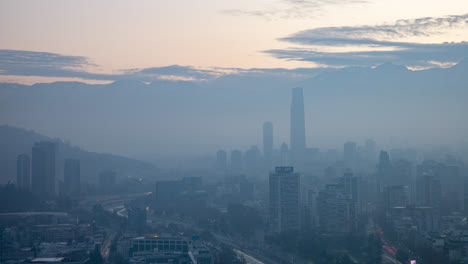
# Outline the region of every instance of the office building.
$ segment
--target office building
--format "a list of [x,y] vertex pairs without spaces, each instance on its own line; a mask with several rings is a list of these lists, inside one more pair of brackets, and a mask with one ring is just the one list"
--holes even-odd
[[408,186],[398,185],[396,186],[389,186],[385,187],[384,192],[384,200],[387,213],[391,208],[396,207],[406,207],[409,203],[409,195]]
[[300,229],[300,177],[299,173],[294,173],[293,167],[276,167],[274,172],[270,173],[269,180],[269,201],[270,231],[273,233],[280,233],[284,231],[296,231]]
[[304,107],[303,92],[302,88],[297,87],[292,89],[292,97],[290,117],[290,139],[291,157],[293,164],[300,164],[302,161],[303,155],[306,148],[305,131],[305,120]]
[[390,182],[392,178],[393,172],[393,170],[389,155],[386,151],[381,151],[379,155],[379,162],[377,166],[377,172],[379,189],[379,193],[382,193],[385,187],[390,185]]
[[339,184],[327,184],[325,190],[321,190],[318,195],[317,202],[317,208],[318,212],[320,229],[324,232],[333,233],[348,233],[357,230],[358,218],[361,212],[361,192],[360,188],[361,183],[359,177],[354,177],[352,173],[345,173],[344,176],[339,179]]
[[55,161],[55,144],[52,142],[43,141],[35,143],[32,149],[32,191],[37,194],[43,195],[49,197],[55,196],[55,176],[56,172]]

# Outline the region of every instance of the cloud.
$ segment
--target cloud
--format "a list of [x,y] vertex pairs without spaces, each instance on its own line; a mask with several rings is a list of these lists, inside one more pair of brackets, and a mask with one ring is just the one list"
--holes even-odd
[[293,18],[297,19],[306,18],[319,15],[323,12],[325,7],[330,6],[352,4],[358,4],[369,3],[369,1],[363,0],[282,0],[271,6],[263,9],[254,10],[236,9],[232,9],[222,10],[221,12],[228,15],[237,16],[246,16],[263,17],[269,19],[278,18],[285,19],[289,19]]
[[175,81],[207,81],[215,79],[221,76],[231,75],[255,77],[262,76],[280,76],[288,78],[296,78],[300,76],[312,77],[322,70],[321,69],[313,68],[284,69],[280,68],[274,69],[267,69],[255,68],[251,69],[229,68],[215,67],[202,69],[190,66],[183,66],[175,65],[163,67],[155,67],[136,69],[125,69],[113,74],[98,74],[88,71],[93,69],[96,65],[92,64],[88,58],[81,56],[70,56],[53,53],[15,50],[0,50],[0,75],[17,76],[61,77],[62,78],[78,78],[92,80],[110,81],[131,80],[135,80],[145,82],[153,82],[158,80]]
[[159,67],[155,67],[140,69],[128,70],[124,71],[125,75],[144,78],[155,79],[174,79],[167,77],[174,76],[179,76],[187,79],[196,80],[204,80],[212,78],[221,75],[220,71],[205,69],[199,69],[190,66],[186,66],[172,65],[173,66]]
[[0,49],[0,75],[7,75],[33,76],[52,77],[68,77],[101,80],[113,80],[114,75],[87,73],[86,68],[94,66],[86,57],[78,56],[69,56],[53,53],[29,51]]
[[[348,66],[353,65],[366,66],[380,64],[390,61],[394,63],[420,67],[433,66],[438,63],[456,62],[468,56],[468,42],[448,43],[421,43],[398,41],[405,38],[422,36],[427,37],[443,34],[448,30],[468,27],[468,14],[464,15],[455,15],[437,18],[429,17],[416,19],[400,20],[390,25],[363,26],[351,27],[326,27],[302,31],[280,40],[296,44],[311,46],[310,48],[293,48],[269,50],[265,52],[281,59],[304,61],[310,61],[331,66]],[[327,51],[323,48],[347,48],[347,51],[339,52]],[[367,50],[362,50],[363,46]]]

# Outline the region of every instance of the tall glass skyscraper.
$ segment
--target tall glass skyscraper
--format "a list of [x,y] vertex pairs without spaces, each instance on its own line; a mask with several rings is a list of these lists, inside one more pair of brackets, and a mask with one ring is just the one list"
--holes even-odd
[[32,149],[32,188],[33,192],[50,197],[56,196],[55,195],[55,144],[52,142],[43,141],[35,143]]
[[303,92],[302,88],[297,87],[292,89],[292,97],[290,123],[290,139],[291,157],[293,164],[297,164],[297,162],[301,160],[306,148],[305,133],[305,120],[304,107]]

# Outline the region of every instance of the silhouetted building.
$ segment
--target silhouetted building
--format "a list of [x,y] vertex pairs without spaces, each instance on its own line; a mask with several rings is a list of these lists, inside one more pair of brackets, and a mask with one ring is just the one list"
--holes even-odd
[[17,158],[17,176],[16,180],[17,186],[18,188],[27,190],[30,189],[30,159],[29,155],[25,154],[19,154]]
[[325,190],[320,191],[317,199],[317,203],[320,229],[325,232],[338,233],[346,233],[354,231],[356,229],[357,221],[357,216],[356,203],[347,197],[344,191],[344,186],[340,184],[327,184]]
[[233,150],[231,153],[230,159],[230,163],[231,173],[236,174],[237,174],[241,173],[242,169],[242,153],[238,150]]
[[440,179],[437,173],[437,163],[433,161],[427,160],[421,164],[417,166],[416,187],[416,201],[419,206],[431,207],[435,209],[440,209],[441,202],[442,198],[442,187]]
[[379,186],[379,192],[382,193],[384,188],[384,187],[389,186],[389,181],[390,183],[393,174],[393,170],[389,155],[386,151],[381,151],[379,155],[379,162],[377,166],[377,170]]
[[225,172],[227,169],[227,155],[226,151],[222,150],[218,150],[216,154],[216,168],[218,171]]
[[268,170],[270,170],[272,166],[273,152],[273,124],[270,122],[265,122],[263,125],[263,153],[264,157],[265,167]]
[[137,232],[140,233],[144,232],[146,226],[147,216],[147,212],[145,208],[141,208],[133,207],[128,210],[128,227],[129,229]]
[[116,185],[116,174],[114,171],[106,170],[108,171],[104,171],[99,174],[99,185],[101,190],[105,192],[110,192],[114,190]]
[[344,144],[344,163],[347,168],[353,169],[355,165],[357,159],[357,155],[356,144],[357,143],[349,141]]
[[293,164],[297,164],[298,162],[302,162],[302,156],[306,148],[305,131],[305,120],[304,107],[303,92],[302,88],[297,87],[292,89],[292,97],[290,117],[290,137],[291,157]]
[[422,205],[425,206],[434,208],[438,208],[440,207],[441,199],[441,187],[440,180],[439,180],[432,174],[424,174],[423,177],[422,196],[423,200],[422,201]]
[[391,208],[396,207],[405,207],[408,205],[409,201],[409,193],[408,186],[398,185],[396,186],[388,186],[384,188],[385,203],[386,211],[388,212]]
[[343,185],[344,187],[344,191],[345,193],[352,202],[356,203],[356,214],[359,215],[361,211],[361,181],[360,177],[356,177],[350,172],[345,172],[343,177],[339,178],[339,183]]
[[360,194],[360,178],[354,177],[352,173],[345,173],[344,176],[339,179],[340,184],[327,184],[324,190],[320,190],[317,200],[317,204],[319,219],[319,225],[321,230],[325,232],[338,233],[346,233],[355,231],[357,229],[358,219],[360,212],[360,205],[361,201]]
[[392,179],[389,180],[389,185],[397,185],[395,186],[403,185],[408,186],[411,184],[412,180],[412,166],[410,162],[409,161],[400,159],[394,162],[393,163],[393,175]]
[[64,188],[68,195],[79,195],[80,193],[80,187],[81,183],[80,178],[80,161],[76,159],[67,159],[65,160],[64,169]]
[[270,231],[274,233],[279,233],[290,230],[293,231],[298,231],[300,228],[300,177],[299,173],[294,173],[293,167],[276,167],[274,172],[270,173],[269,180],[269,199]]
[[440,180],[441,188],[442,201],[441,202],[441,208],[443,209],[444,213],[459,212],[463,211],[463,179],[460,174],[458,166],[450,165],[440,163],[435,166],[435,173],[436,177]]
[[35,143],[32,149],[32,191],[38,194],[48,196],[48,197],[55,196],[55,169],[56,171],[55,162],[55,144],[52,142],[43,141]]

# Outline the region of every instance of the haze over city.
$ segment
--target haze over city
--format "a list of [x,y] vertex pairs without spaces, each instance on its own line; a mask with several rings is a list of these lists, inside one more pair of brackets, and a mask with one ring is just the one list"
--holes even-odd
[[0,263],[211,263],[404,263],[466,263],[468,246],[468,117],[468,2],[464,0],[431,1],[417,0],[277,0],[273,1],[183,0],[98,0],[3,0],[0,7]]

